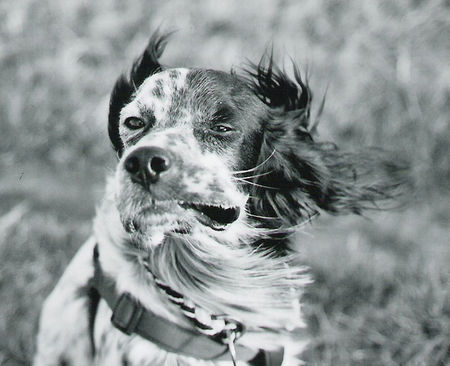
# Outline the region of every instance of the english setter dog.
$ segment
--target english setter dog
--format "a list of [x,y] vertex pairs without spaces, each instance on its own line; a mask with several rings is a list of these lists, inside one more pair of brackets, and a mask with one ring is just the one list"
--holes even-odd
[[310,280],[295,251],[293,240],[297,228],[321,211],[337,214],[362,212],[396,196],[400,182],[399,167],[383,152],[373,149],[352,153],[341,152],[334,144],[314,141],[314,124],[310,120],[311,92],[295,66],[292,78],[274,64],[270,54],[240,73],[196,68],[165,68],[158,61],[167,43],[167,37],[155,33],[141,56],[134,63],[129,74],[118,78],[111,95],[108,127],[110,139],[119,159],[115,174],[108,179],[105,197],[97,210],[92,237],[81,247],[43,307],[34,365],[130,365],[295,365],[306,342],[299,297]]

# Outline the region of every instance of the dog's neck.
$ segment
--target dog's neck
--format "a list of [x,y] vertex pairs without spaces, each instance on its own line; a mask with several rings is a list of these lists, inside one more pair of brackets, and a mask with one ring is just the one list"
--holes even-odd
[[[181,236],[166,236],[165,241],[149,250],[142,250],[130,245],[130,237],[123,228],[117,211],[112,200],[106,200],[98,210],[94,226],[95,235],[99,245],[101,264],[106,274],[114,279],[119,292],[127,292],[138,298],[141,303],[155,313],[183,326],[191,326],[190,322],[155,284],[154,279],[142,264],[143,258],[147,261],[153,273],[172,288],[181,293],[196,305],[213,314],[224,314],[243,323],[248,330],[257,332],[263,327],[265,336],[269,336],[267,342],[273,346],[274,338],[283,343],[279,335],[303,326],[299,312],[298,301],[299,291],[310,281],[301,271],[292,269],[286,264],[290,259],[273,257],[267,253],[257,251],[247,243],[240,243],[232,247],[219,242],[207,235],[191,235],[185,239]],[[266,342],[258,338],[258,342]]]

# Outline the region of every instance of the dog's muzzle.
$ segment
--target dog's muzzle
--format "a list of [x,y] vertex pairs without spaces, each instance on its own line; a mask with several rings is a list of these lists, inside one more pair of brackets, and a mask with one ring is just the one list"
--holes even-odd
[[[130,153],[125,159],[123,163],[123,168],[133,183],[140,185],[149,195],[150,201],[149,201],[152,212],[163,211],[177,206],[186,212],[190,212],[200,223],[211,228],[216,231],[222,231],[229,225],[238,219],[241,210],[238,206],[217,202],[217,195],[211,199],[211,192],[205,197],[184,192],[182,182],[176,182],[181,179],[177,172],[177,168],[180,170],[176,163],[176,158],[173,153],[163,148],[155,146],[139,147]],[[158,198],[160,192],[165,190],[170,186],[172,191],[177,192],[176,197],[166,198],[162,199]],[[171,201],[172,207],[164,201]]]

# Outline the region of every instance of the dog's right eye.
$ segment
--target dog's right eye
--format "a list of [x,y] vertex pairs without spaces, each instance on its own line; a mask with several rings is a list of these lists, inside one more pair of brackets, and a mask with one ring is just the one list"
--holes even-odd
[[139,118],[135,117],[129,117],[125,119],[124,124],[126,127],[132,130],[135,130],[144,128],[146,125],[145,121]]

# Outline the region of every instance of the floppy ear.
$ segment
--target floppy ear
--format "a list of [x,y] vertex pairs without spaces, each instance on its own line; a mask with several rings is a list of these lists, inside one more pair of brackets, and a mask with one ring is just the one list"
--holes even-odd
[[120,138],[119,131],[119,119],[121,109],[130,101],[133,94],[139,87],[147,77],[162,70],[162,67],[158,61],[162,54],[166,46],[168,38],[170,34],[161,35],[157,30],[151,37],[147,46],[143,53],[133,64],[130,72],[128,76],[123,74],[119,77],[114,86],[110,98],[108,122],[108,131],[111,142],[114,149],[120,157],[123,152],[123,144]]
[[371,149],[350,153],[340,151],[334,144],[314,142],[311,134],[310,113],[311,94],[307,84],[302,80],[298,71],[294,65],[294,79],[290,79],[284,72],[274,66],[270,55],[268,67],[264,65],[264,60],[250,72],[252,79],[252,87],[258,97],[270,108],[265,125],[257,168],[252,174],[256,179],[251,189],[250,212],[256,216],[274,217],[270,220],[260,219],[264,227],[285,228],[304,222],[321,210],[335,214],[350,213],[360,214],[363,210],[384,208],[383,203],[396,199],[400,193],[406,177],[404,166],[381,150]]

